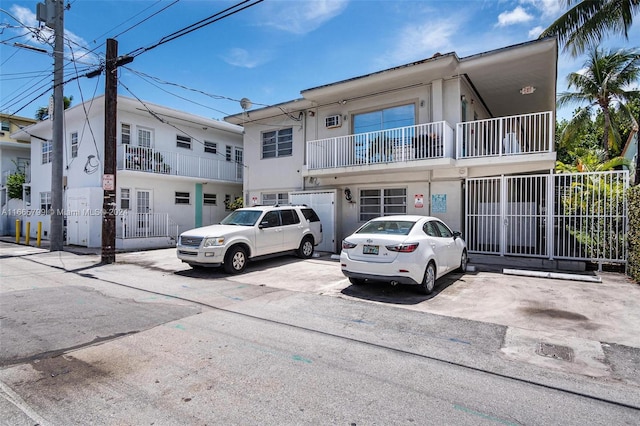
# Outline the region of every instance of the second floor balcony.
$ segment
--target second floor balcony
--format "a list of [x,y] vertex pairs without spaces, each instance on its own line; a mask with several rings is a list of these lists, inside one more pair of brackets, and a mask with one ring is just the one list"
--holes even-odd
[[193,155],[186,155],[178,152],[166,151],[160,151],[150,148],[127,145],[119,145],[117,152],[117,170],[127,170],[158,174],[215,180],[229,182],[242,183],[243,175],[243,165],[230,161],[219,159],[205,158]]
[[461,123],[457,123],[455,133],[451,126],[445,121],[357,134],[307,141],[307,170],[322,170],[346,167],[364,167],[377,164],[407,162],[423,160],[438,164],[440,159],[463,159],[545,153],[553,151],[553,116],[551,112],[542,112]]

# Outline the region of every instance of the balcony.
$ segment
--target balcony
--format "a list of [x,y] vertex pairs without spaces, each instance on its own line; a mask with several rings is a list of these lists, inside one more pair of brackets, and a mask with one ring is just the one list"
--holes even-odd
[[[552,112],[544,112],[461,123],[457,123],[455,135],[453,129],[444,121],[366,133],[316,140],[307,142],[307,170],[320,170],[344,167],[361,167],[382,164],[409,162],[421,160],[460,159],[490,157],[501,157],[511,155],[544,153],[553,152],[553,135],[554,127]],[[434,165],[443,163],[432,161]]]
[[467,158],[490,157],[524,154],[544,153],[553,151],[553,135],[555,125],[552,120],[553,116],[551,112],[538,113],[504,117],[461,123],[457,123],[456,140],[458,159]]
[[158,174],[216,180],[230,182],[242,183],[243,171],[243,165],[230,161],[213,159],[167,151],[159,151],[149,148],[126,145],[119,145],[117,152],[117,170],[127,170]]
[[340,167],[363,166],[378,164],[403,162],[407,161],[446,158],[452,158],[454,145],[453,130],[445,121],[385,130],[337,137],[311,141],[307,142],[307,166],[309,170],[330,169]]

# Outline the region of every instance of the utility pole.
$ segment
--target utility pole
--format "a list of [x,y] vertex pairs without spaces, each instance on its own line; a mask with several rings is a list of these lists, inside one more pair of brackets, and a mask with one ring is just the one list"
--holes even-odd
[[104,145],[103,188],[104,193],[103,204],[102,241],[101,257],[102,263],[115,263],[115,236],[116,178],[116,149],[117,139],[116,135],[117,129],[117,66],[118,44],[115,39],[107,39],[105,73],[105,113],[104,126],[105,130]]
[[115,262],[116,228],[115,212],[116,204],[116,178],[117,160],[116,156],[117,144],[117,68],[133,61],[133,57],[126,55],[118,57],[118,42],[114,39],[107,39],[105,71],[105,109],[104,126],[105,130],[104,147],[103,177],[102,182],[104,194],[103,203],[102,237],[101,258],[102,263],[110,264]]
[[46,0],[46,2],[37,4],[37,20],[45,22],[46,26],[53,29],[55,37],[54,46],[54,75],[52,155],[51,201],[50,236],[50,251],[63,251],[64,238],[63,225],[64,214],[63,203],[63,165],[64,131],[63,127],[64,119],[63,81],[64,53],[64,0]]

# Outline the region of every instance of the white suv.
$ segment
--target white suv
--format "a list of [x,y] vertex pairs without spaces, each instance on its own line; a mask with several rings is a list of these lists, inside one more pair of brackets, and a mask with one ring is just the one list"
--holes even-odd
[[218,224],[193,229],[180,234],[177,246],[177,257],[193,267],[211,266],[213,267],[223,265],[227,273],[238,273],[244,270],[249,259],[278,254],[285,254],[294,250],[300,258],[309,258],[313,255],[314,247],[322,242],[322,226],[319,218],[313,209],[305,205],[281,205],[277,206],[260,206],[241,208],[234,211]]

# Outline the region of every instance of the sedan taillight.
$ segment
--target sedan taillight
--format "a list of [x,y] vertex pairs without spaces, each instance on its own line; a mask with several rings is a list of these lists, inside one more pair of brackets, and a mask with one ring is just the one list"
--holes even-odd
[[386,249],[390,251],[404,253],[410,253],[415,251],[419,245],[419,243],[415,242],[417,243],[407,243],[394,245],[386,246]]
[[342,249],[351,249],[357,246],[358,245],[345,240],[343,240],[342,243]]

